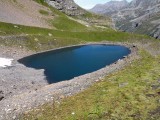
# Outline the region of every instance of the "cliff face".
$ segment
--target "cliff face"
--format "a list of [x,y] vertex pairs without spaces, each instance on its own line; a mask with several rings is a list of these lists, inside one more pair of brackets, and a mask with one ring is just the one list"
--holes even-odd
[[81,15],[85,13],[86,12],[82,9],[76,4],[75,3],[73,0],[46,0],[47,3],[57,9],[61,11],[70,16],[74,16]]

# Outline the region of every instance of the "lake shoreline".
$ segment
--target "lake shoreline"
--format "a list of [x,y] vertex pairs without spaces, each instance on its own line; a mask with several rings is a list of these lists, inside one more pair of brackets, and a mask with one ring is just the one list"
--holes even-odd
[[[95,43],[97,42],[91,42],[89,43],[70,46],[62,47],[56,49],[52,49],[55,50],[69,47],[87,45],[96,44],[115,45],[119,45],[127,47],[131,50],[131,52],[128,56],[124,56],[124,58],[116,62],[97,71],[80,76],[67,81],[64,81],[48,85],[48,84],[43,73],[45,71],[43,70],[37,70],[30,68],[28,68],[21,64],[17,62],[17,60],[26,56],[36,54],[42,53],[42,52],[36,53],[35,53],[31,51],[21,51],[21,49],[20,49],[15,52],[14,50],[10,50],[10,53],[5,53],[5,49],[8,49],[4,47],[3,52],[0,57],[7,57],[12,58],[12,56],[14,60],[13,64],[13,67],[1,68],[0,67],[0,71],[2,71],[2,75],[0,75],[1,80],[3,79],[4,81],[9,79],[13,79],[17,82],[15,87],[14,84],[16,84],[12,82],[5,85],[5,88],[10,88],[8,92],[12,91],[13,93],[5,97],[0,101],[0,105],[2,109],[0,111],[0,120],[3,119],[11,119],[17,117],[17,115],[25,112],[40,105],[44,104],[47,102],[56,101],[60,102],[60,100],[67,96],[70,96],[82,91],[92,85],[92,84],[101,80],[110,73],[121,69],[125,66],[129,64],[134,60],[139,58],[138,53],[138,49],[135,45],[126,43],[118,43],[108,42],[104,41],[106,42],[101,42]],[[53,51],[51,50],[47,50],[43,52]],[[19,73],[19,75],[18,76],[15,74]],[[10,87],[11,85],[14,87]],[[5,93],[5,91],[1,90]],[[7,77],[3,77],[6,76],[7,74]],[[23,84],[20,83],[23,82]]]

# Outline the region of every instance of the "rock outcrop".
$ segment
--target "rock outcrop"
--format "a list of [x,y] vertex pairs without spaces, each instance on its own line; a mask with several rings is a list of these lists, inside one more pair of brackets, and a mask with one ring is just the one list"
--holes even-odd
[[47,3],[53,7],[61,11],[70,16],[74,16],[81,15],[85,13],[86,12],[82,9],[76,4],[75,3],[73,0],[46,0]]

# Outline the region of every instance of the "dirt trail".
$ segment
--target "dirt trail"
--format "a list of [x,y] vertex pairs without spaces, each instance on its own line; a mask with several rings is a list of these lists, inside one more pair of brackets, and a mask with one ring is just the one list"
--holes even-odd
[[54,18],[50,15],[43,15],[39,13],[40,10],[44,10],[49,12],[47,13],[51,13],[51,12],[48,8],[41,5],[32,0],[1,0],[0,3],[0,21],[3,22],[11,23],[16,24],[24,25],[29,26],[33,26],[47,28],[51,28],[51,27],[47,21]]

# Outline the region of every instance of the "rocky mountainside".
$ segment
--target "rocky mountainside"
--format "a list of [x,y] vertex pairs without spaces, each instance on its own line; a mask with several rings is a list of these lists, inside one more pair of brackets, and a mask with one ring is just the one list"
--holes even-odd
[[145,34],[152,36],[158,39],[160,39],[160,4],[160,0],[133,0],[127,7],[127,8],[121,10],[115,14],[112,15],[112,17],[116,22],[116,26],[121,30],[125,31],[138,33]]
[[125,8],[128,4],[129,3],[125,0],[119,1],[115,1],[113,0],[104,4],[98,4],[94,7],[91,9],[89,10],[92,12],[97,13],[110,15],[118,11],[123,8]]
[[[69,23],[73,23],[77,24],[77,23],[81,26],[86,27],[94,25],[98,26],[100,25],[108,27],[112,24],[110,18],[98,15],[93,14],[81,8],[72,0],[1,0],[0,3],[0,22],[4,22],[9,23],[21,25],[38,27],[54,29],[62,29],[61,26],[70,26],[69,25]],[[71,31],[72,29],[77,27],[75,25],[70,25],[72,27]],[[49,7],[49,5],[51,6],[53,7]],[[60,24],[64,23],[63,24],[63,25]]]
[[154,37],[158,39],[160,39],[160,4],[160,0],[134,0],[131,2],[124,8],[119,9],[118,11],[111,14],[106,11],[104,14],[106,15],[110,15],[115,23],[116,28],[123,31],[138,33],[142,34],[146,34]]
[[82,9],[76,4],[75,3],[73,0],[45,0],[48,4],[61,11],[65,13],[70,16],[72,16],[81,15],[85,13],[85,10]]
[[74,2],[74,0],[44,0],[47,4],[66,14],[67,15],[72,17],[73,18],[79,19],[79,20],[84,22],[84,21],[88,23],[86,24],[93,25],[94,25],[106,27],[112,27],[113,25],[111,19],[108,17],[103,16],[99,15],[97,15],[90,13],[90,12],[83,9]]

